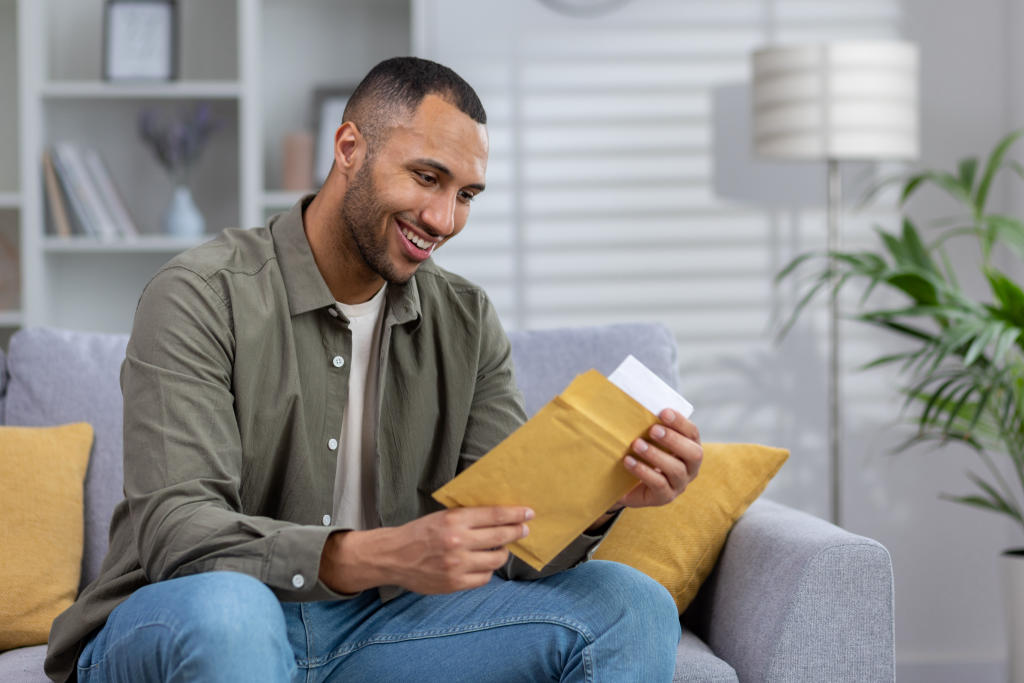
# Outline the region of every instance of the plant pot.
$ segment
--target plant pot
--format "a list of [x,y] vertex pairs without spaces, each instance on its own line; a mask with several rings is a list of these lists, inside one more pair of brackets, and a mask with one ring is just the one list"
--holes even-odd
[[1013,683],[1024,683],[1024,548],[1004,551],[1001,556],[1001,561],[1004,586],[1004,599],[1007,614],[1009,651],[1008,655],[1008,679]]
[[171,200],[167,207],[163,216],[163,227],[164,233],[172,236],[184,238],[197,238],[203,235],[205,228],[205,221],[194,201],[189,188],[184,185],[177,185],[174,190]]

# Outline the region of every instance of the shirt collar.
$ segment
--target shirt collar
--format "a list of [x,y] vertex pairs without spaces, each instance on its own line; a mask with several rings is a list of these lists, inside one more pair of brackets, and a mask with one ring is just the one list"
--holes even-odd
[[[293,316],[314,310],[334,307],[335,301],[315,262],[304,228],[303,211],[316,194],[310,194],[303,197],[288,211],[271,218],[269,224],[289,303],[289,313]],[[421,316],[420,298],[415,274],[406,285],[389,284],[386,291],[387,303],[386,324],[405,324]],[[420,267],[428,266],[429,262]]]

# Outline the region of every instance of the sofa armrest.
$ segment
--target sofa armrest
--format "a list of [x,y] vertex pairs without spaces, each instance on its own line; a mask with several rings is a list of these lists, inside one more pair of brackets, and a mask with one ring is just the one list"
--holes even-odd
[[874,540],[855,535],[811,515],[767,500],[758,500],[748,510],[732,529],[715,570],[703,588],[692,613],[686,615],[687,625],[701,635],[717,655],[734,667],[741,681],[894,681],[894,630],[892,561],[886,549]]

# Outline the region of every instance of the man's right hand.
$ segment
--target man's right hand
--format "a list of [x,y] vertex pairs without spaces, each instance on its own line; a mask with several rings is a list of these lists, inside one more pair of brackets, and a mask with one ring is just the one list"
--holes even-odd
[[353,593],[383,585],[397,585],[414,592],[425,594],[448,593],[482,586],[489,581],[494,571],[504,565],[509,554],[505,546],[526,536],[529,530],[525,523],[533,517],[533,511],[523,507],[500,506],[459,508],[435,512],[401,526],[362,531],[336,532],[329,537],[321,556],[320,577],[329,588],[340,593]]

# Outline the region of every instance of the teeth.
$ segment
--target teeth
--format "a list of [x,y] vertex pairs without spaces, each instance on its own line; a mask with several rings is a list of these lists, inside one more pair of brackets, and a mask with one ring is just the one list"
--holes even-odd
[[430,251],[432,248],[434,243],[422,239],[410,231],[402,227],[401,231],[404,236],[411,242],[419,248],[423,250]]

